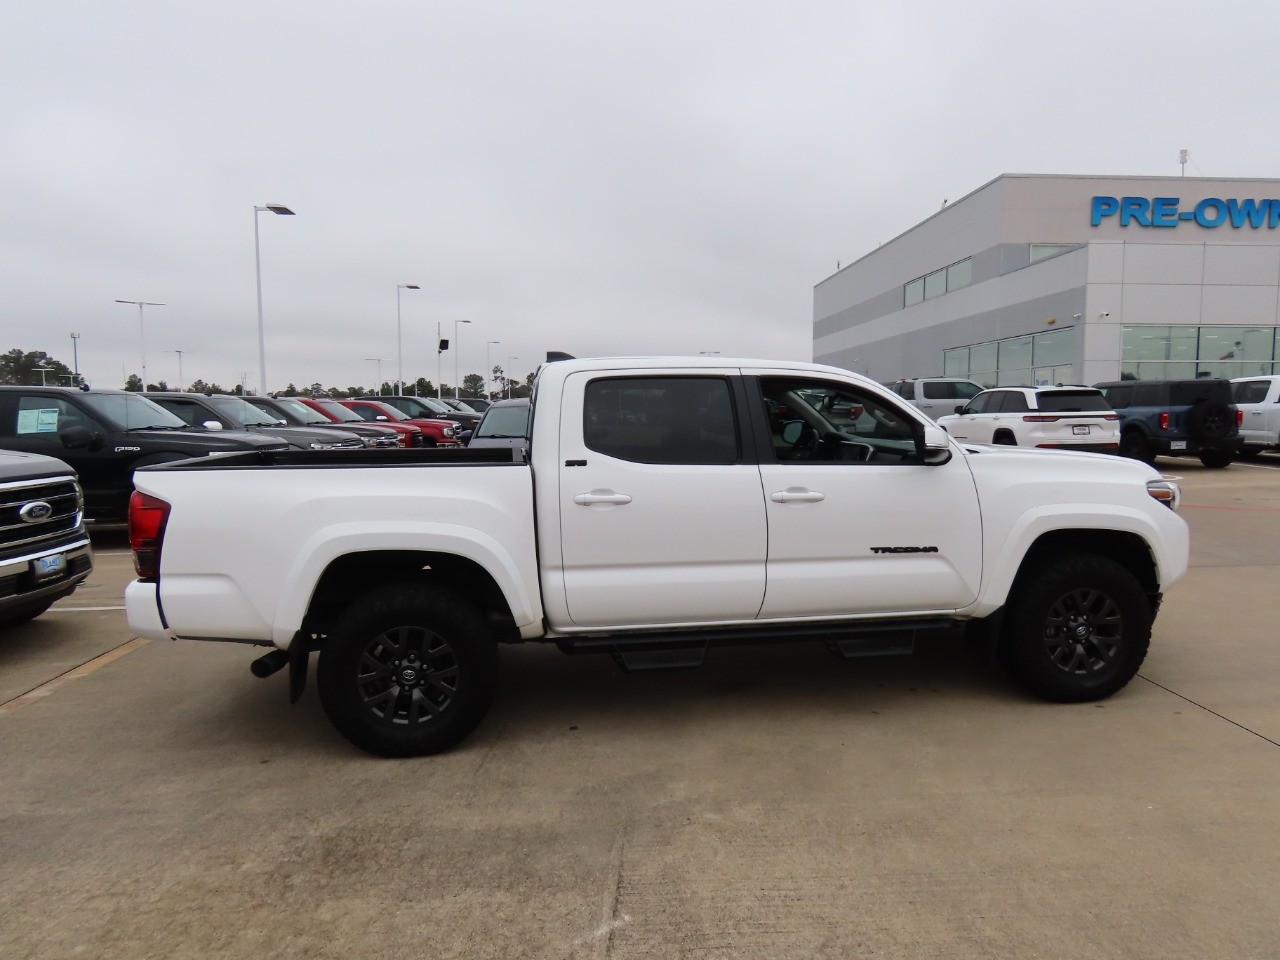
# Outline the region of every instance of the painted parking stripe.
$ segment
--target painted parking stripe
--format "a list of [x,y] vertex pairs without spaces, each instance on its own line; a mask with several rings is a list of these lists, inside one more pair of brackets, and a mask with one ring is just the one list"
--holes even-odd
[[46,613],[74,612],[89,611],[107,611],[124,610],[127,608],[123,605],[115,606],[65,606],[61,607],[55,606],[50,608]]
[[0,717],[4,717],[26,706],[41,700],[69,682],[88,675],[150,642],[148,638],[135,638],[84,663],[12,699],[0,704]]

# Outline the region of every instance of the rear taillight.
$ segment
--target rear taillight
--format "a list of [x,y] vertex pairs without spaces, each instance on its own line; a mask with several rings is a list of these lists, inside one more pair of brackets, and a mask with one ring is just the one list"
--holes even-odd
[[1243,423],[1243,411],[1238,408],[1236,412],[1237,428],[1242,427]]
[[1024,422],[1035,423],[1042,423],[1055,422],[1060,419],[1058,416],[1050,415],[1025,415],[1021,418]]
[[135,491],[131,496],[129,507],[129,537],[136,572],[140,580],[154,583],[158,577],[162,544],[170,511],[170,504],[150,495]]
[[1166,411],[1159,414],[1159,427],[1163,430],[1168,430],[1170,425],[1170,413]]

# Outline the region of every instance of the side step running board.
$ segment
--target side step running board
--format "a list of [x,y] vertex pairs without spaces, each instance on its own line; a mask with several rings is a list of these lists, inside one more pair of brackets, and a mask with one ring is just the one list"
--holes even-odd
[[834,654],[845,659],[879,656],[912,654],[917,631],[951,629],[955,622],[945,618],[917,618],[877,621],[849,621],[824,624],[799,624],[716,630],[595,635],[563,637],[555,642],[565,654],[608,653],[623,671],[638,671],[702,666],[710,647],[815,641],[823,642]]

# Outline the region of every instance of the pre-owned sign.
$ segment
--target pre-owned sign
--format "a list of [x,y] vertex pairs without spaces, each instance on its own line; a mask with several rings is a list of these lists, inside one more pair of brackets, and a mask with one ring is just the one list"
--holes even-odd
[[1093,196],[1091,207],[1091,226],[1097,226],[1112,218],[1123,228],[1132,225],[1141,227],[1172,228],[1183,222],[1193,222],[1202,227],[1262,228],[1275,229],[1280,225],[1280,199],[1237,199],[1205,198],[1184,209],[1180,197],[1129,197]]

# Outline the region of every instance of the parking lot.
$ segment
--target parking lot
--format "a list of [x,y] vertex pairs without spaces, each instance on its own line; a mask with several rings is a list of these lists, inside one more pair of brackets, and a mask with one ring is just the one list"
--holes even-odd
[[505,648],[498,702],[479,732],[451,754],[398,762],[364,756],[331,730],[311,689],[291,708],[283,672],[263,682],[250,676],[251,646],[133,641],[120,598],[133,569],[120,529],[96,531],[97,568],[85,587],[36,621],[0,637],[0,958],[403,957],[867,957],[1274,958],[1280,935],[1280,657],[1274,607],[1280,576],[1280,472],[1271,461],[1207,470],[1194,460],[1160,460],[1159,469],[1184,478],[1184,517],[1192,528],[1191,572],[1167,596],[1141,676],[1110,701],[1076,706],[1038,703],[954,644],[932,641],[911,658],[841,663],[816,644],[714,651],[701,671],[622,675],[606,657],[567,658],[551,647]]

